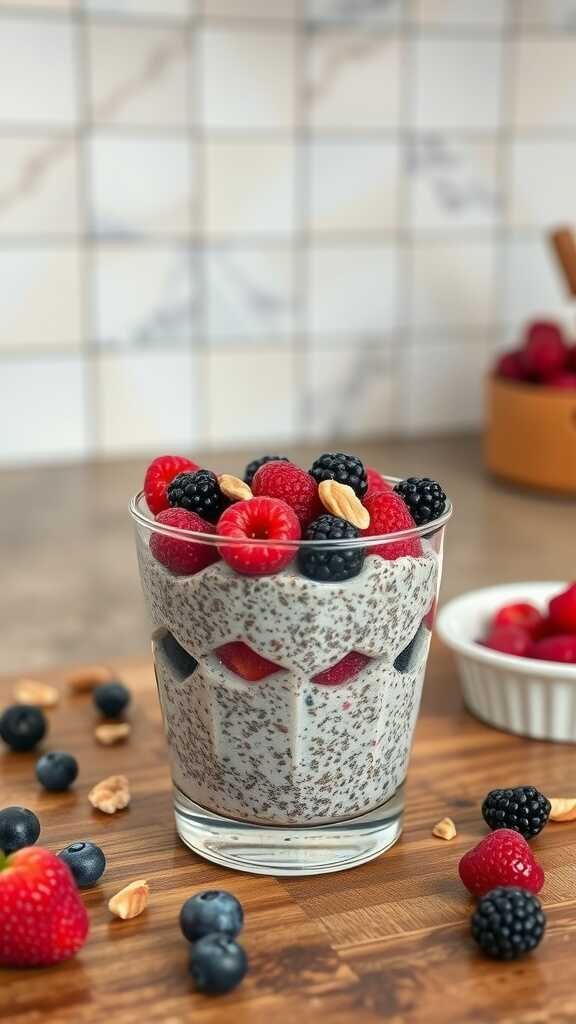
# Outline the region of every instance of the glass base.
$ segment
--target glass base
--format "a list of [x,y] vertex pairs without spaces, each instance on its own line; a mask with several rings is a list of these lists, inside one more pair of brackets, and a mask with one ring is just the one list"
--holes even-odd
[[250,873],[291,876],[315,875],[352,868],[374,859],[391,847],[401,836],[405,786],[401,786],[390,800],[366,814],[343,822],[313,827],[264,826],[222,817],[195,804],[178,789],[173,790],[177,831],[184,843],[202,857],[225,867]]

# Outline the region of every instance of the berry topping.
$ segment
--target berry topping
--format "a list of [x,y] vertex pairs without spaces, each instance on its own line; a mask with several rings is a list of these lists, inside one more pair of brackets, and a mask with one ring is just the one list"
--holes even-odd
[[526,374],[533,379],[544,380],[564,369],[568,359],[568,349],[560,326],[553,322],[542,321],[531,324],[527,332],[521,356],[524,369]]
[[185,938],[191,942],[195,942],[207,934],[218,933],[233,938],[238,935],[243,926],[244,915],[242,906],[235,896],[226,891],[209,890],[196,894],[185,901],[180,912],[180,927]]
[[446,494],[438,483],[428,478],[410,477],[394,486],[394,490],[404,501],[408,507],[416,525],[424,525],[439,518],[446,509]]
[[172,507],[182,508],[187,511],[192,512],[211,523],[216,523],[222,512],[228,503],[220,489],[216,475],[208,470],[197,470],[197,471],[180,473],[171,483],[167,489],[168,504]]
[[543,627],[544,617],[540,611],[533,605],[527,602],[517,602],[519,603],[509,604],[500,608],[493,618],[491,628],[493,629],[501,627],[516,626],[528,631],[532,635],[538,635]]
[[234,672],[246,681],[257,682],[281,670],[281,667],[261,656],[240,640],[223,645],[215,650],[215,654],[227,669]]
[[299,540],[301,532],[299,521],[293,509],[280,499],[268,497],[257,497],[247,501],[238,502],[228,508],[222,515],[218,523],[217,532],[221,537],[248,541],[252,539],[269,540],[270,545],[239,544],[235,545],[219,544],[219,551],[225,561],[239,573],[250,575],[274,574],[284,568],[294,557],[294,549],[275,546],[275,542]]
[[570,585],[567,589],[550,600],[549,605],[549,615],[551,623],[558,632],[567,633],[576,633],[576,582]]
[[144,492],[149,509],[155,515],[169,506],[167,495],[167,488],[177,475],[185,471],[193,472],[199,468],[194,462],[182,456],[164,455],[153,460],[146,471],[144,483]]
[[348,682],[355,678],[371,660],[370,656],[354,651],[351,652],[334,665],[312,677],[312,682],[321,685],[336,685]]
[[472,936],[484,952],[496,959],[511,960],[530,952],[537,947],[543,936],[546,925],[546,919],[539,900],[536,896],[520,888],[506,886],[496,888],[486,894],[479,904],[471,920]]
[[272,462],[284,461],[286,462],[290,461],[287,457],[279,455],[265,455],[260,458],[252,461],[245,467],[244,480],[250,487],[254,477],[259,468],[267,463]]
[[519,626],[511,625],[493,626],[483,642],[483,646],[502,653],[523,657],[527,657],[529,653],[532,643],[531,635],[527,630]]
[[498,377],[515,380],[525,380],[527,376],[526,371],[524,367],[522,354],[519,349],[514,351],[506,352],[498,358],[495,368],[495,372]]
[[76,758],[67,753],[59,752],[48,752],[40,757],[36,765],[36,775],[38,780],[47,791],[65,791],[74,783],[78,774],[78,764]]
[[[400,496],[393,491],[388,491],[370,495],[365,499],[364,503],[370,515],[370,524],[368,528],[362,531],[362,535],[368,537],[394,533],[405,530],[414,529],[415,523],[405,503]],[[415,536],[407,539],[367,547],[367,555],[378,555],[389,560],[393,560],[403,556],[412,556],[417,557],[422,554],[422,547],[419,537]]]
[[46,718],[41,709],[30,705],[21,704],[8,707],[0,717],[0,737],[13,751],[24,752],[31,750],[42,740],[47,730]]
[[230,991],[240,983],[247,972],[248,964],[245,952],[239,944],[225,935],[219,933],[207,934],[191,947],[189,970],[198,990],[210,994],[222,994]]
[[473,896],[480,897],[499,885],[515,885],[535,893],[539,892],[544,883],[544,872],[536,860],[526,840],[516,832],[505,828],[501,828],[491,833],[476,846],[462,857],[459,863],[459,874],[464,885]]
[[25,967],[30,966],[47,966],[70,958],[84,945],[89,929],[88,915],[80,899],[75,882],[67,866],[53,852],[33,846],[18,850],[0,863],[0,960],[1,965]]
[[[357,576],[361,570],[367,553],[363,547],[342,547],[335,548],[313,548],[301,547],[298,554],[298,566],[304,576],[322,582],[337,582]],[[312,522],[306,531],[304,539],[308,541],[338,541],[358,538],[360,533],[357,527],[343,519],[325,513]]]
[[[216,545],[211,543],[204,543],[193,538],[188,539],[171,537],[158,532],[152,532],[150,539],[150,550],[154,557],[175,575],[193,575],[219,559],[219,554]],[[207,522],[194,513],[178,508],[171,508],[160,513],[156,518],[156,522],[179,529],[214,535],[216,531],[213,525]]]
[[59,859],[66,863],[72,874],[79,888],[85,888],[94,885],[102,876],[106,867],[106,858],[99,846],[87,841],[76,841],[58,853]]
[[334,479],[338,482],[352,487],[358,497],[362,499],[366,493],[368,485],[366,471],[362,462],[357,456],[341,453],[325,453],[314,462],[309,472],[319,485],[324,480]]
[[25,847],[34,845],[39,838],[41,827],[37,816],[31,811],[25,808],[17,806],[5,807],[0,812],[0,851],[7,855]]
[[568,664],[576,664],[576,634],[561,634],[542,638],[536,641],[532,644],[529,650],[529,656],[535,659],[549,661],[553,661]]
[[100,712],[108,717],[118,717],[125,709],[128,705],[131,699],[131,695],[130,691],[123,683],[116,681],[101,684],[94,689],[93,694],[93,700],[96,707]]
[[532,838],[541,832],[548,821],[551,808],[550,801],[534,787],[529,786],[510,789],[497,789],[488,793],[482,805],[482,813],[485,821],[491,829],[509,829],[519,833],[526,839]]
[[392,490],[391,486],[382,476],[377,470],[371,467],[366,467],[367,485],[367,495]]
[[309,473],[294,464],[287,461],[271,461],[258,469],[253,478],[252,489],[254,496],[267,496],[281,499],[293,509],[297,516],[303,530],[317,516],[322,513],[322,505],[318,493],[318,488],[316,483]]

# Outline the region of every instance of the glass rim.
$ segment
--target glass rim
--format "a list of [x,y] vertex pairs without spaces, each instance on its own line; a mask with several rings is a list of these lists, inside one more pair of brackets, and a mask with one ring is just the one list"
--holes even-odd
[[[304,547],[309,549],[368,548],[412,539],[431,536],[441,530],[451,518],[453,511],[453,504],[448,498],[446,510],[440,517],[429,523],[393,533],[345,539],[319,540],[292,539],[282,540],[271,540],[259,538],[231,537],[186,530],[158,522],[139,507],[145,497],[142,489],[129,500],[129,513],[134,521],[151,532],[161,533],[165,536],[189,542],[193,541],[211,546],[234,548],[249,545],[258,548],[273,548],[296,551]],[[398,483],[402,478],[384,476],[385,480],[392,484]]]

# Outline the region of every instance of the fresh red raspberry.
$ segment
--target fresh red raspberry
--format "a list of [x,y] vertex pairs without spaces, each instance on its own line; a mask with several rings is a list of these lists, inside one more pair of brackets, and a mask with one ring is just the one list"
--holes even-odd
[[248,575],[274,574],[284,568],[293,558],[296,552],[294,548],[277,547],[275,542],[299,540],[301,534],[300,523],[294,510],[283,500],[266,496],[262,496],[235,503],[225,510],[217,523],[217,532],[222,538],[270,540],[270,545],[254,545],[249,543],[236,545],[219,544],[219,550],[224,560],[237,572]]
[[366,467],[367,484],[368,484],[366,496],[373,494],[392,490],[391,486],[382,476],[377,470],[371,467]]
[[551,661],[568,664],[576,664],[576,634],[560,634],[553,636],[545,637],[534,642],[531,646],[528,653],[530,657],[540,660]]
[[223,645],[215,650],[216,655],[226,668],[234,672],[246,681],[253,682],[259,681],[282,670],[281,667],[258,654],[241,641],[235,641]]
[[564,591],[552,598],[549,603],[549,616],[552,624],[557,632],[570,633],[576,633],[576,582],[573,583]]
[[544,621],[544,616],[535,606],[527,602],[518,602],[506,605],[500,608],[494,616],[491,625],[491,630],[503,626],[518,626],[530,633],[533,637],[539,635],[542,629]]
[[68,866],[52,852],[37,846],[22,848],[6,858],[0,858],[0,965],[17,967],[48,966],[70,958],[80,950],[86,941],[89,929],[89,919]]
[[144,481],[144,492],[149,509],[155,515],[169,507],[166,491],[167,487],[178,474],[185,471],[194,472],[200,468],[197,464],[184,457],[176,455],[162,455],[155,459],[147,468]]
[[563,371],[553,375],[546,379],[546,385],[557,389],[568,390],[576,390],[576,371]]
[[525,380],[527,376],[524,366],[522,354],[520,350],[513,350],[515,351],[506,352],[501,355],[497,361],[494,370],[496,377],[515,380]]
[[254,496],[266,496],[281,499],[294,510],[303,530],[324,511],[318,493],[318,484],[309,473],[292,463],[285,461],[271,461],[260,467],[255,474],[251,485]]
[[499,652],[520,657],[527,657],[532,644],[532,639],[530,633],[525,629],[519,626],[511,625],[501,625],[492,627],[487,636],[483,642],[483,646]]
[[357,651],[352,651],[335,664],[312,677],[312,682],[321,685],[338,685],[349,681],[356,677],[368,663],[372,659],[368,656]]
[[576,372],[576,345],[572,345],[569,349],[568,356],[568,366],[572,371]]
[[[370,514],[370,526],[361,532],[363,536],[370,537],[412,529],[416,525],[406,505],[400,496],[390,489],[389,491],[368,495],[363,502]],[[390,561],[406,555],[417,557],[422,554],[422,547],[419,537],[415,537],[375,546],[368,546],[367,551],[368,556],[376,554]]]
[[475,847],[463,856],[459,864],[459,874],[464,885],[473,896],[481,897],[494,888],[501,886],[517,886],[538,894],[544,883],[544,871],[536,860],[528,843],[522,835],[510,829],[497,829],[490,834]]
[[[150,538],[150,548],[152,555],[175,575],[193,575],[219,559],[218,547],[211,543],[203,543],[193,539],[176,538],[154,531]],[[156,522],[175,528],[214,535],[216,531],[215,527],[194,513],[177,507],[164,510],[156,516]]]
[[568,349],[560,326],[553,322],[541,321],[532,323],[527,331],[522,352],[522,363],[525,373],[533,379],[544,380],[561,371],[566,367],[568,356]]

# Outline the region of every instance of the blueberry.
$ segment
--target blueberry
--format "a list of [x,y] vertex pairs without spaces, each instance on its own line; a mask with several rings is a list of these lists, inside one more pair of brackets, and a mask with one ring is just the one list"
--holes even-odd
[[120,682],[104,683],[96,687],[93,692],[93,697],[96,707],[105,715],[109,717],[117,717],[122,713],[129,703],[131,698],[130,692],[126,686]]
[[244,949],[232,939],[220,933],[212,933],[202,937],[191,948],[189,969],[198,990],[210,994],[222,994],[230,991],[242,981],[248,969],[248,962]]
[[49,791],[63,791],[68,789],[78,776],[78,764],[75,758],[70,754],[61,752],[50,752],[41,756],[36,764],[36,775],[39,782]]
[[180,914],[180,926],[185,938],[192,942],[196,941],[209,933],[220,933],[232,938],[239,933],[243,925],[244,916],[242,906],[232,894],[225,891],[215,891],[209,890],[197,894],[190,898],[183,904]]
[[106,869],[106,859],[102,850],[96,845],[88,841],[76,841],[58,853],[58,857],[68,865],[77,884],[81,888],[92,886],[100,879]]
[[44,736],[47,729],[46,718],[41,709],[31,705],[19,704],[8,707],[0,717],[0,736],[13,751],[24,752],[33,749]]
[[7,855],[22,848],[33,845],[37,842],[41,829],[39,820],[33,812],[23,807],[11,806],[0,810],[0,849]]

